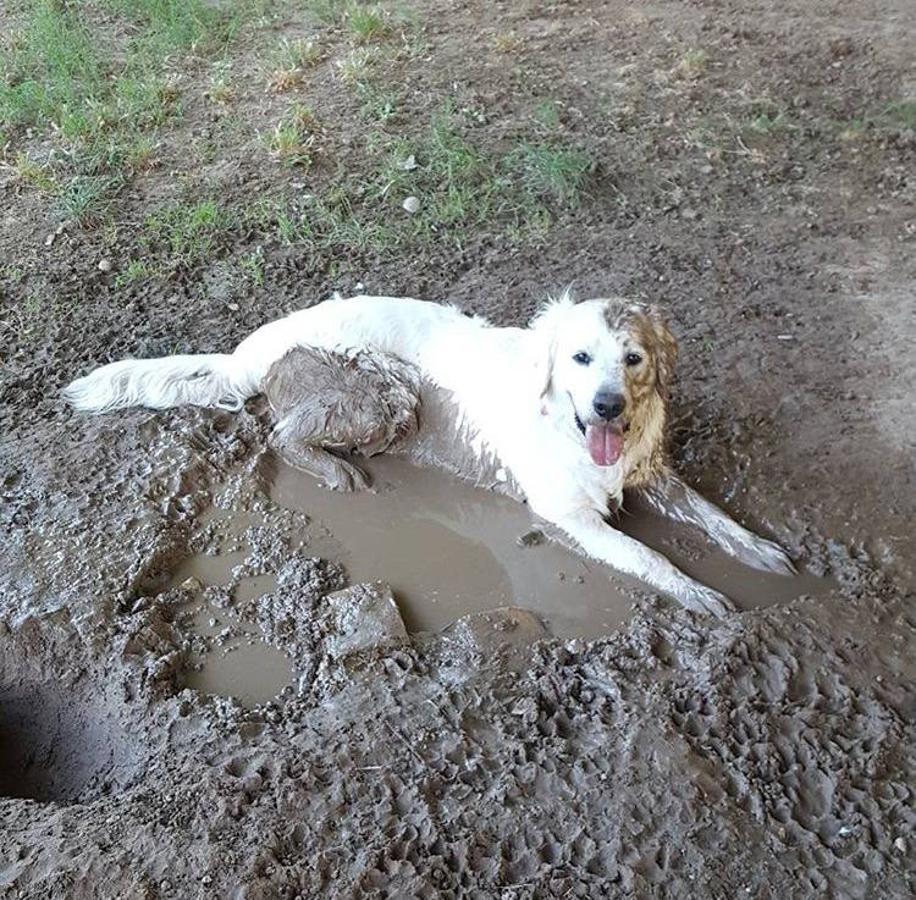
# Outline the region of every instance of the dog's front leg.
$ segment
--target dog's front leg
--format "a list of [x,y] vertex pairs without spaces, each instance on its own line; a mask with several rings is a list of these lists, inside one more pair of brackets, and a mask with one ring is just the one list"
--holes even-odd
[[733,608],[731,602],[722,594],[697,582],[678,569],[663,555],[608,525],[596,510],[586,509],[573,514],[554,520],[579,546],[588,556],[612,566],[622,572],[636,576],[656,588],[672,596],[688,609],[720,616]]
[[795,574],[796,570],[787,553],[777,544],[753,533],[736,522],[722,510],[707,500],[670,470],[650,485],[639,489],[638,493],[652,509],[676,521],[684,522],[698,527],[718,545],[741,562],[758,569],[783,574]]

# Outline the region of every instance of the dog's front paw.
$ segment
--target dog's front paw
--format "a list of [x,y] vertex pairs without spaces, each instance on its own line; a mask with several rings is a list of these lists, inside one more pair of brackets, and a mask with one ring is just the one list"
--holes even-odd
[[695,612],[708,614],[721,618],[736,609],[730,599],[721,593],[697,582],[689,581],[677,593],[677,598],[684,607]]
[[789,555],[779,544],[761,537],[754,535],[749,543],[737,557],[755,569],[785,575],[797,575],[797,570]]

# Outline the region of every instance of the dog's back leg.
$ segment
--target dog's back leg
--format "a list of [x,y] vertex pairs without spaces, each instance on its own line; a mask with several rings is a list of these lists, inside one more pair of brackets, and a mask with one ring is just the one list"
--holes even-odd
[[272,449],[289,465],[319,479],[327,489],[348,492],[368,489],[371,483],[369,475],[354,463],[337,455],[332,451],[319,446],[304,443],[296,437],[292,439],[275,430],[271,435],[269,442]]
[[637,489],[637,496],[644,500],[651,509],[673,520],[693,525],[700,528],[712,541],[741,562],[758,569],[788,575],[797,572],[788,554],[779,545],[755,534],[737,523],[722,510],[704,498],[670,470],[648,486]]

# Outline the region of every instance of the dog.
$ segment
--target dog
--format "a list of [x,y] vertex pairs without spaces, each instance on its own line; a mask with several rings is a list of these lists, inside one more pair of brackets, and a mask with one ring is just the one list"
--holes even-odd
[[63,396],[77,410],[100,412],[136,405],[159,409],[188,404],[238,410],[246,399],[262,391],[271,368],[297,346],[346,355],[366,350],[400,359],[453,401],[455,433],[473,458],[498,461],[499,478],[513,481],[533,512],[562,531],[582,553],[640,579],[694,611],[721,616],[733,608],[729,598],[687,576],[661,554],[611,526],[609,514],[621,506],[624,488],[639,491],[654,509],[666,516],[698,526],[711,540],[745,564],[770,572],[794,574],[792,561],[780,546],[749,531],[685,484],[671,469],[665,438],[668,399],[678,344],[658,310],[618,298],[575,301],[567,294],[546,303],[526,327],[499,327],[451,306],[407,298],[362,296],[346,299],[339,296],[264,325],[241,342],[232,354],[192,355],[111,363],[68,385]]

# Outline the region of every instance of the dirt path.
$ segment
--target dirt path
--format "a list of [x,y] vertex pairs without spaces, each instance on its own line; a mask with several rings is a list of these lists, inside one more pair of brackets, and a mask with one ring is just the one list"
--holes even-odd
[[[822,11],[806,3],[442,3],[409,12],[331,2],[239,12],[224,42],[206,43],[226,21],[190,18],[190,41],[140,17],[141,4],[77,4],[101,59],[67,62],[87,92],[35,105],[21,85],[52,78],[28,54],[56,33],[28,1],[0,14],[13,50],[0,99],[0,391],[3,539],[0,558],[0,897],[814,897],[911,897],[914,892],[914,484],[916,285],[916,8],[911,1],[835,3]],[[674,450],[686,476],[749,524],[782,538],[811,571],[832,574],[837,590],[708,623],[644,594],[620,631],[599,641],[554,641],[523,611],[463,620],[435,636],[408,636],[382,593],[351,587],[340,564],[309,546],[306,516],[274,505],[265,494],[264,426],[254,407],[236,417],[191,410],[85,419],[62,408],[56,393],[70,378],[117,356],[226,349],[263,321],[339,290],[405,294],[452,301],[503,323],[522,323],[544,296],[572,282],[581,296],[621,292],[663,305],[682,339]],[[253,708],[184,688],[202,641],[187,616],[202,588],[173,582],[182,559],[215,551],[239,554],[238,580],[274,576],[268,595],[241,598],[225,588],[203,589],[206,601],[288,657],[292,684],[277,699]],[[235,535],[211,518],[214,504],[252,523]],[[61,116],[74,108],[96,111],[81,125]]]

